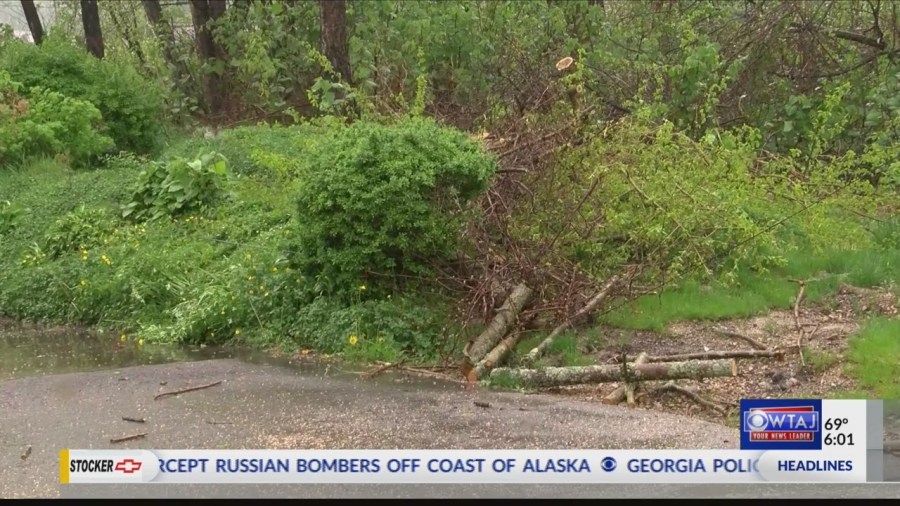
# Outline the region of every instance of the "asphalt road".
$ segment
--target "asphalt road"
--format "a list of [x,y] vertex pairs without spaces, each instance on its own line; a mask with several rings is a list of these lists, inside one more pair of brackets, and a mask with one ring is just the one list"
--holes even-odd
[[[52,375],[0,382],[0,497],[439,497],[753,497],[782,495],[818,497],[900,497],[900,486],[885,486],[687,485],[633,486],[611,485],[264,485],[250,486],[204,485],[138,486],[58,485],[58,450],[65,448],[136,448],[159,449],[198,448],[244,449],[259,448],[448,448],[734,448],[738,446],[736,430],[674,415],[573,401],[558,397],[472,390],[426,381],[409,382],[387,374],[375,380],[363,380],[357,376],[326,374],[319,368],[293,368],[228,360],[210,361],[135,367],[106,371]],[[156,393],[224,380],[216,387],[154,401]],[[114,445],[108,439],[145,431],[147,438]],[[126,423],[121,416],[147,419],[145,424]],[[475,407],[474,400],[491,403],[489,408]],[[33,446],[27,459],[20,458],[27,445]]]

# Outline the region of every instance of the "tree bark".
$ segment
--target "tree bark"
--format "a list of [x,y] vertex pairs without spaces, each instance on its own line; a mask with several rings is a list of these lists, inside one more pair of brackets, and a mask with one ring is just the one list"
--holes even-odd
[[488,326],[473,342],[468,351],[468,358],[474,362],[482,360],[503,338],[508,332],[510,328],[516,321],[519,314],[527,304],[533,291],[524,284],[519,284],[513,290]]
[[475,366],[469,374],[467,380],[471,382],[476,381],[499,364],[503,362],[515,347],[522,335],[518,332],[513,332],[497,344],[497,346],[480,361]]
[[104,44],[100,22],[97,0],[80,0],[83,26],[84,30],[86,47],[93,55],[99,59],[104,58]]
[[345,82],[352,83],[352,76],[349,58],[349,48],[346,23],[346,0],[319,0],[320,15],[321,42],[323,54],[327,57],[333,68]]
[[33,40],[36,45],[40,45],[43,41],[44,33],[41,21],[36,7],[33,0],[21,0],[22,6],[28,26],[32,35]]
[[[223,59],[224,53],[215,41],[211,28],[211,23],[220,17],[225,11],[225,0],[190,0],[191,15],[195,33],[198,51],[202,60],[210,64],[218,58]],[[204,76],[205,86],[205,100],[207,112],[211,114],[218,114],[222,112],[224,104],[224,82],[221,75],[215,71],[209,72]]]
[[711,377],[736,376],[736,362],[733,360],[696,361],[661,363],[651,363],[631,366],[618,364],[575,367],[551,367],[540,369],[522,369],[500,368],[494,369],[490,375],[491,379],[506,379],[514,381],[520,386],[533,388],[622,381],[630,382],[660,380],[689,379],[699,379]]

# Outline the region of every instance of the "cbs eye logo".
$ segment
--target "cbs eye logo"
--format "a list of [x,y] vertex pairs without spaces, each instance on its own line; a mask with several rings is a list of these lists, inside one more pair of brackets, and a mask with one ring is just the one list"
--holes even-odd
[[746,420],[746,428],[751,432],[757,432],[766,430],[768,426],[768,416],[763,410],[752,410],[747,413]]
[[602,469],[607,472],[611,472],[615,470],[617,466],[616,460],[612,457],[606,457],[601,460],[600,464]]

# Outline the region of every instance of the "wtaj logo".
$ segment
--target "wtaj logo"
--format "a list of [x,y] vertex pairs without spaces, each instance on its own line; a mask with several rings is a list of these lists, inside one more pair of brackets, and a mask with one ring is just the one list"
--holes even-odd
[[741,400],[741,449],[765,450],[778,449],[792,450],[807,449],[820,450],[822,445],[821,434],[821,400],[794,400],[790,399],[764,400]]

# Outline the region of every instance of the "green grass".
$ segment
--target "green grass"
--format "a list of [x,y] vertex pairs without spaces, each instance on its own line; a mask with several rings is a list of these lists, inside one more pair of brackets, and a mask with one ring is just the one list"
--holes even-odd
[[900,249],[869,249],[856,251],[834,250],[816,254],[809,251],[796,252],[790,255],[786,266],[766,274],[761,274],[744,271],[739,274],[736,284],[729,286],[715,282],[705,285],[691,279],[676,288],[664,290],[660,295],[647,295],[627,303],[617,302],[612,305],[615,309],[602,317],[602,322],[611,326],[629,329],[662,331],[670,322],[690,320],[711,320],[748,317],[776,309],[792,308],[799,288],[794,279],[808,279],[804,300],[808,302],[818,302],[828,295],[836,293],[842,283],[863,287],[871,287],[900,281]]
[[862,330],[850,340],[850,350],[848,354],[849,363],[847,367],[848,372],[859,381],[860,386],[868,392],[875,398],[890,399],[900,398],[900,319],[875,318],[868,321]]
[[815,373],[820,374],[826,371],[838,362],[839,358],[836,354],[825,351],[820,351],[806,347],[804,347],[803,352],[804,358],[808,367],[812,369]]

